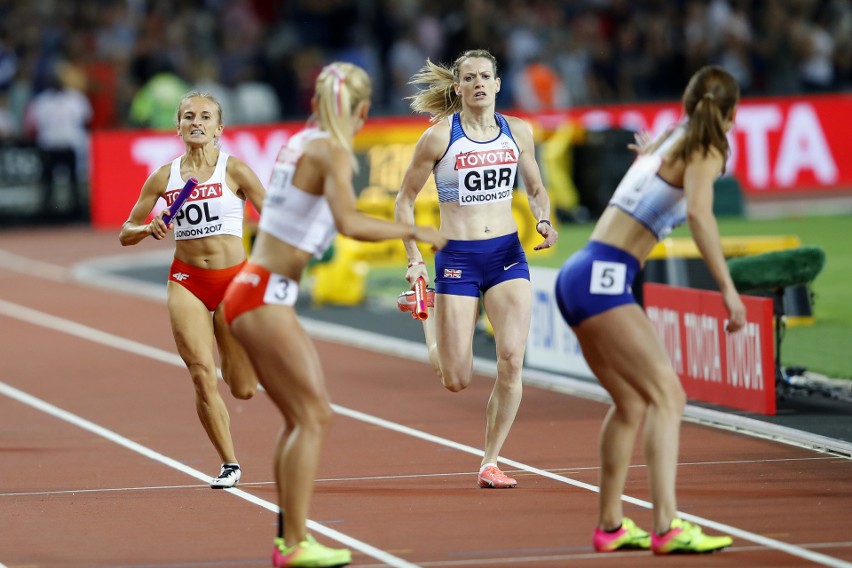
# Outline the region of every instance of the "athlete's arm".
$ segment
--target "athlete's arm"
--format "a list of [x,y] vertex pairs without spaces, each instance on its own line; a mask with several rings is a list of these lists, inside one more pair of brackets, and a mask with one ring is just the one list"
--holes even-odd
[[745,325],[745,308],[732,280],[723,254],[717,221],[713,213],[713,182],[723,169],[723,158],[719,150],[712,148],[705,157],[702,150],[697,150],[687,163],[684,173],[684,190],[687,203],[687,218],[693,237],[711,274],[719,287],[725,305],[729,313],[728,331],[737,331]]
[[260,180],[253,170],[244,162],[231,155],[228,160],[227,173],[234,183],[229,185],[234,188],[237,194],[243,198],[248,200],[256,210],[260,214],[265,194],[265,188]]
[[[536,229],[544,237],[544,241],[533,249],[538,250],[551,247],[555,244],[559,234],[550,223],[550,202],[548,194],[542,180],[540,170],[535,157],[535,151],[533,135],[530,126],[524,121],[515,117],[507,117],[514,137],[520,149],[518,169],[526,191],[531,211],[536,220]],[[540,223],[545,219],[549,223]]]
[[130,213],[129,217],[121,227],[119,238],[122,246],[134,245],[151,235],[158,239],[163,238],[169,229],[160,216],[156,216],[149,224],[144,222],[154,207],[158,199],[164,196],[170,173],[170,163],[162,166],[150,175],[143,185],[138,198]]
[[402,238],[411,238],[430,243],[439,248],[446,242],[433,227],[416,226],[412,223],[398,223],[373,217],[357,210],[355,193],[352,184],[352,162],[350,152],[339,144],[329,139],[316,141],[308,146],[302,159],[306,158],[315,162],[324,173],[323,192],[329,204],[338,231],[343,235],[356,240],[372,242],[383,240]]
[[[401,187],[397,196],[394,209],[395,220],[399,223],[414,224],[414,205],[417,197],[431,174],[436,162],[440,159],[447,147],[449,140],[449,129],[445,120],[430,127],[422,134],[415,147],[414,153],[404,175]],[[408,258],[409,264],[422,262],[422,256],[413,238],[403,238],[403,242]]]

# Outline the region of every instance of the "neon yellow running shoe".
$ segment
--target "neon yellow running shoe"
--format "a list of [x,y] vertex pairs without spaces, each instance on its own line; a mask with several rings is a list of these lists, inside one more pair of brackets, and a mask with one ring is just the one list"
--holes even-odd
[[292,547],[286,547],[283,539],[275,538],[272,559],[274,568],[302,567],[311,568],[324,568],[344,566],[351,562],[351,552],[347,549],[332,549],[317,542],[311,535],[307,535],[306,539]]
[[662,535],[653,533],[651,537],[651,546],[653,553],[657,555],[691,553],[704,553],[720,550],[731,545],[734,540],[729,536],[713,536],[705,535],[700,527],[676,517],[672,522],[668,531]]
[[595,528],[593,538],[594,549],[598,552],[611,552],[621,549],[639,549],[646,550],[651,547],[651,537],[649,533],[640,528],[629,518],[623,517],[621,526],[618,531],[608,532],[599,528]]

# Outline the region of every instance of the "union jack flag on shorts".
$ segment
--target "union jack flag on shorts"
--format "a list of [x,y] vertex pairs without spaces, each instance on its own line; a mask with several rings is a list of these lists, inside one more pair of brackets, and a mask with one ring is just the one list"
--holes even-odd
[[449,278],[460,279],[462,275],[462,269],[456,269],[444,268],[444,277]]

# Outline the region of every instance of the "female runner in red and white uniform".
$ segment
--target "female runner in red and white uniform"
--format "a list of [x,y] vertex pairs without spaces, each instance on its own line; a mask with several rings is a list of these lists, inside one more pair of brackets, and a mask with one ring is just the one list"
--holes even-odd
[[284,425],[273,455],[281,515],[272,558],[275,566],[339,566],[352,560],[348,549],[331,549],[316,542],[307,532],[306,523],[323,439],[330,423],[332,411],[319,358],[294,309],[297,300],[301,275],[311,258],[322,256],[338,233],[365,242],[409,237],[440,248],[446,241],[435,228],[380,220],[357,211],[352,179],[356,165],[351,140],[364,123],[369,109],[372,83],[362,68],[348,63],[334,63],[326,66],[318,77],[312,103],[314,114],[308,128],[290,139],[276,160],[250,261],[230,284],[225,299],[226,317],[235,336],[247,350],[263,386],[283,415]]
[[[223,378],[236,398],[250,399],[256,391],[257,379],[243,349],[233,339],[224,321],[220,304],[229,283],[245,261],[246,255],[242,237],[244,207],[246,198],[260,212],[265,192],[263,185],[253,171],[242,161],[221,151],[217,145],[223,130],[221,107],[213,96],[191,91],[179,103],[176,115],[177,131],[187,148],[184,154],[154,171],[145,182],[127,221],[122,226],[119,237],[122,246],[135,245],[149,236],[162,240],[173,227],[175,236],[174,260],[169,272],[167,291],[167,304],[177,349],[189,371],[195,388],[196,408],[200,420],[222,463],[219,475],[210,481],[213,488],[233,487],[240,480],[241,474],[230,432],[230,417],[218,390],[218,378],[213,343],[218,346]],[[188,179],[193,177],[201,181],[170,223],[166,224],[162,217],[166,211],[146,222],[159,197],[172,202]]]

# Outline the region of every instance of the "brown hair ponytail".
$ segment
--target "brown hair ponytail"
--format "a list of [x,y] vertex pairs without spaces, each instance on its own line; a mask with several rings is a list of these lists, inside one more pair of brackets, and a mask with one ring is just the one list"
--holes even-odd
[[712,147],[718,149],[726,159],[730,148],[725,129],[725,122],[733,117],[733,111],[739,100],[740,89],[732,75],[719,66],[705,66],[694,74],[686,88],[683,97],[684,110],[688,118],[685,135],[674,148],[673,155],[676,159],[687,160],[698,150],[706,156]]

